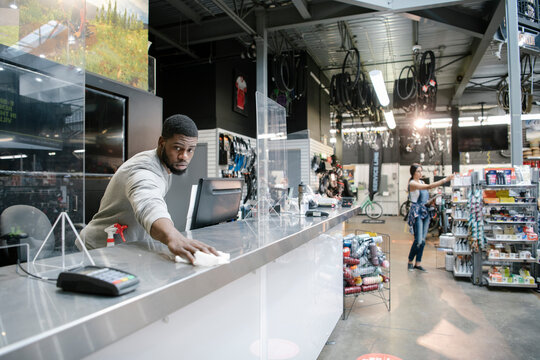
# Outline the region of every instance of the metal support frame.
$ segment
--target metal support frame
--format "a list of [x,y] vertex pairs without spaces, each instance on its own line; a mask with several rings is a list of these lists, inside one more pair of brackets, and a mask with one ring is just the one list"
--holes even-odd
[[224,12],[239,26],[248,34],[252,36],[256,36],[257,32],[250,26],[239,16],[231,9],[230,9],[224,1],[220,0],[212,0],[213,3],[217,6]]
[[257,91],[268,97],[268,77],[267,73],[268,63],[268,34],[266,28],[266,13],[263,11],[256,11],[257,25],[257,31],[260,35],[255,39],[256,45],[256,51],[257,55],[256,62],[256,81]]
[[163,34],[159,31],[149,26],[148,27],[148,31],[158,38],[159,38],[170,45],[188,55],[194,59],[199,59],[199,56],[198,56],[194,53],[188,49],[184,47],[179,44],[174,40]]
[[507,58],[509,77],[509,107],[511,126],[511,162],[512,166],[523,165],[522,140],[521,103],[521,88],[520,65],[520,60],[518,38],[518,27],[517,4],[516,0],[505,0],[506,4],[507,40]]
[[451,112],[452,123],[451,132],[451,136],[452,142],[451,151],[452,173],[458,173],[460,169],[460,154],[458,146],[458,137],[459,115],[459,107],[452,107]]
[[306,0],[292,0],[293,5],[294,5],[304,20],[310,19],[311,17],[311,15],[308,9],[307,2]]

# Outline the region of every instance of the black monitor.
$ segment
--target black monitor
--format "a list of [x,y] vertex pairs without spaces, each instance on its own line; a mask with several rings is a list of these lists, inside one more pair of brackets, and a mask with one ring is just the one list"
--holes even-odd
[[463,127],[458,128],[458,148],[460,152],[486,151],[501,150],[506,150],[509,148],[508,131],[508,125],[502,124],[503,125],[498,125]]
[[244,182],[242,179],[228,178],[202,178],[199,181],[192,214],[191,229],[196,229],[232,220],[237,218],[242,196],[242,190]]

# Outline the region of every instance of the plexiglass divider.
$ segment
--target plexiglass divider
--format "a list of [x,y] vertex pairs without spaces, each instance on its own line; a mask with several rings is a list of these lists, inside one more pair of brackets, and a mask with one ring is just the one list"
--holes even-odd
[[[20,0],[16,2],[0,2],[0,112],[0,266],[11,265],[19,261],[26,262],[30,271],[41,276],[51,276],[51,268],[56,272],[92,261],[82,246],[75,245],[78,237],[76,226],[84,222],[85,90],[85,40],[89,36],[85,0],[47,1]],[[66,218],[70,226],[66,229]]]
[[287,172],[287,153],[286,146],[287,134],[286,109],[260,92],[256,92],[257,124],[257,212],[256,216],[260,219],[267,219],[271,214],[280,215],[285,208],[288,190],[289,186]]

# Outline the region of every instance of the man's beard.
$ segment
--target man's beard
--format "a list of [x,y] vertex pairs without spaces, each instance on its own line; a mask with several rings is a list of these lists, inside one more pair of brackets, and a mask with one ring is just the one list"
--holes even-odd
[[166,166],[171,172],[172,174],[176,175],[180,175],[184,174],[187,170],[187,168],[185,169],[178,169],[174,168],[172,164],[169,160],[165,152],[165,148],[163,146],[162,149],[160,156],[160,159]]

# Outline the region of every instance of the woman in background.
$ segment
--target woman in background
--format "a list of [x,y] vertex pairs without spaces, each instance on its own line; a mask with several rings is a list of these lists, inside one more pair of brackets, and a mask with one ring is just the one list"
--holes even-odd
[[[413,164],[410,168],[411,177],[408,186],[409,197],[411,204],[408,216],[408,223],[411,232],[414,236],[414,241],[411,247],[408,258],[408,270],[413,271],[416,269],[423,272],[427,272],[421,265],[422,255],[429,226],[430,218],[428,210],[426,205],[429,198],[428,190],[441,186],[455,177],[450,175],[443,179],[431,184],[426,184],[421,180],[422,176],[422,168],[420,164]],[[412,264],[416,257],[415,265]]]

